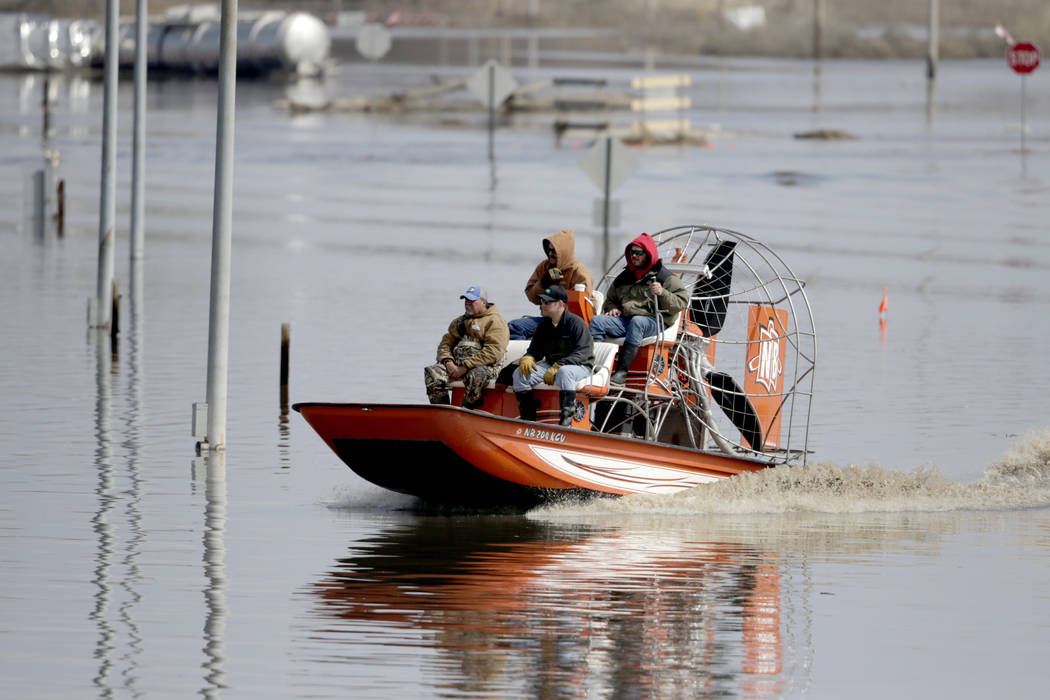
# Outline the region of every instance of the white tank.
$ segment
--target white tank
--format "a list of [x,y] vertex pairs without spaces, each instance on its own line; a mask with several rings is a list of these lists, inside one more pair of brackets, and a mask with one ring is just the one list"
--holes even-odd
[[[315,16],[303,13],[265,12],[240,17],[237,25],[238,71],[244,73],[291,72],[308,75],[320,73],[324,68],[330,49],[330,37],[327,27]],[[220,46],[220,19],[213,15],[201,14],[187,21],[184,16],[169,17],[149,25],[147,55],[150,68],[198,73],[212,73],[218,70]],[[122,66],[130,67],[134,60],[135,26],[130,24],[121,27],[119,59]],[[104,54],[99,50],[95,60],[100,65],[104,59]]]
[[97,23],[83,20],[56,20],[45,16],[22,14],[0,15],[0,69],[61,70],[87,65],[91,60],[99,31]]

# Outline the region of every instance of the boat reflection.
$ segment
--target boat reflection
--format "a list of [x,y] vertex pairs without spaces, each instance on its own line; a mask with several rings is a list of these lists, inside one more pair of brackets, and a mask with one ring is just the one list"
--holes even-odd
[[510,693],[533,697],[563,696],[682,697],[716,694],[768,697],[785,693],[781,611],[781,557],[746,544],[694,541],[672,533],[541,523],[512,518],[413,518],[361,542],[310,590],[321,599],[317,610],[324,622],[310,634],[335,643],[357,644],[363,630],[384,650],[422,645],[440,653],[423,655],[421,673],[426,682],[453,686],[462,691]]

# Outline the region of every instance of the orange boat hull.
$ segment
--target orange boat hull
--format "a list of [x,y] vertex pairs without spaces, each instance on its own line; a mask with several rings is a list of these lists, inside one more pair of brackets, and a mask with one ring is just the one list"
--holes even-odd
[[359,476],[379,486],[434,502],[497,505],[528,505],[569,496],[636,493],[669,494],[744,472],[767,468],[767,463],[602,433],[536,423],[443,405],[403,405],[348,403],[301,403],[293,405],[329,446]]

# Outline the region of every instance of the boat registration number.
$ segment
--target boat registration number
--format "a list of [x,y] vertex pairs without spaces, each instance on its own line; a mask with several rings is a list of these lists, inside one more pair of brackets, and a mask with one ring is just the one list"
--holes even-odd
[[523,437],[547,441],[557,443],[564,443],[566,439],[566,435],[564,433],[527,427],[529,428],[519,428],[516,433]]

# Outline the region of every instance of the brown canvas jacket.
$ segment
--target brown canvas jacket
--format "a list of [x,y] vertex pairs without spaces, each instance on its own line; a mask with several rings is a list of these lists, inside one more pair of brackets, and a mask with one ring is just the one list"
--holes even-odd
[[485,312],[475,317],[463,315],[452,320],[438,347],[436,357],[438,363],[453,359],[453,350],[459,341],[466,337],[470,337],[480,342],[482,346],[482,350],[462,363],[469,369],[478,366],[497,364],[504,357],[509,340],[509,331],[507,323],[500,314],[495,304],[489,303]]

